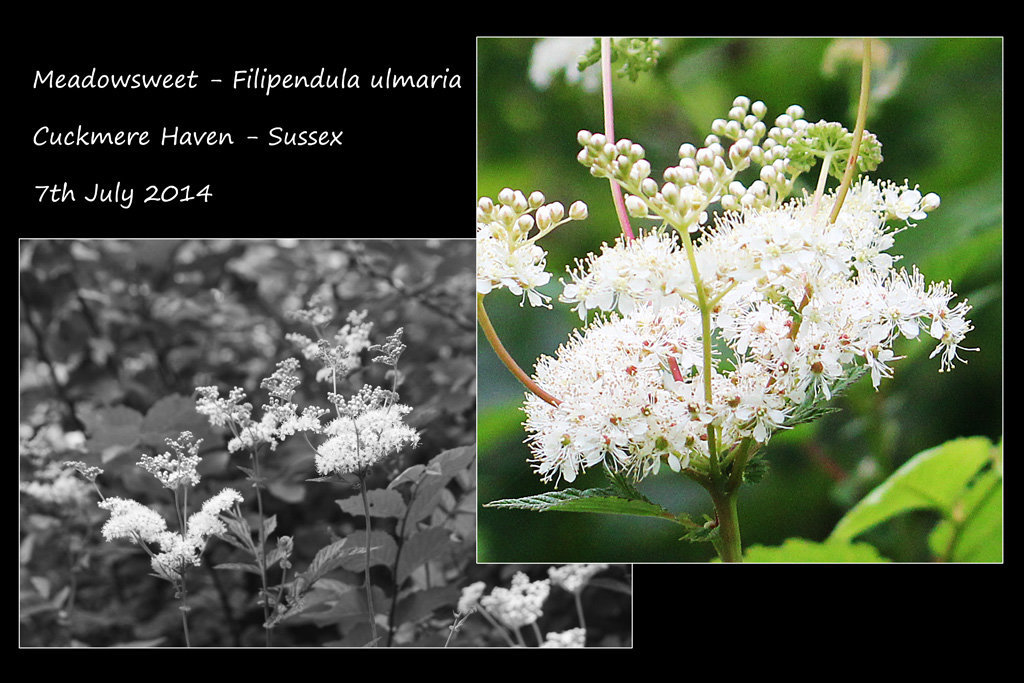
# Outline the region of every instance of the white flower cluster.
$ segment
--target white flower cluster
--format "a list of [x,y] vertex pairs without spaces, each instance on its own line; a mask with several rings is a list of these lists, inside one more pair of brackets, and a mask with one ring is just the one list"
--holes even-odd
[[37,471],[34,480],[21,482],[19,486],[21,492],[44,504],[60,508],[73,508],[89,502],[93,491],[91,486],[70,471],[55,466],[51,469]]
[[608,568],[608,564],[591,563],[585,564],[570,564],[548,568],[548,575],[552,585],[558,586],[571,593],[575,593],[581,590],[594,575]]
[[556,227],[571,220],[584,220],[588,214],[587,205],[579,201],[571,205],[567,216],[563,205],[559,202],[545,203],[544,194],[535,191],[527,197],[522,191],[505,188],[498,194],[498,204],[488,197],[480,198],[477,209],[477,294],[486,294],[496,289],[506,288],[515,295],[522,297],[521,304],[528,298],[532,306],[549,306],[550,297],[536,290],[550,281],[550,273],[545,271],[547,253],[535,242]]
[[543,604],[550,593],[550,578],[532,582],[524,572],[517,572],[512,579],[509,588],[495,587],[490,594],[479,598],[479,605],[506,626],[514,630],[533,623],[541,616]]
[[138,464],[143,469],[149,472],[160,481],[162,486],[169,489],[175,489],[180,486],[195,486],[199,481],[199,476],[196,469],[200,461],[198,449],[203,439],[194,439],[192,432],[186,431],[181,433],[178,439],[166,438],[166,442],[174,452],[169,451],[159,455],[143,455]]
[[543,648],[585,648],[586,634],[585,628],[579,627],[561,632],[550,632],[545,635],[545,642],[539,646]]
[[[306,359],[319,361],[322,365],[316,376],[318,381],[327,381],[339,377],[343,377],[360,366],[360,353],[370,346],[369,337],[373,324],[365,321],[367,310],[349,312],[345,322],[333,336],[333,343],[324,338],[314,339],[300,333],[289,333],[285,337],[298,347]],[[309,301],[309,307],[292,315],[312,325],[319,335],[322,326],[329,322],[328,309],[321,307],[319,315],[311,316],[308,311],[315,310],[316,299]]]
[[346,474],[363,472],[403,448],[415,446],[419,441],[419,433],[403,421],[403,417],[413,410],[408,406],[392,402],[392,404],[372,408],[358,414],[343,415],[333,420],[323,431],[329,437],[318,446],[315,459],[317,471],[321,476]]
[[289,400],[299,382],[294,373],[298,371],[298,361],[292,357],[279,363],[274,373],[260,384],[270,393],[269,402],[263,406],[263,414],[257,422],[252,416],[252,404],[245,401],[245,391],[239,387],[233,388],[226,398],[222,398],[216,386],[197,387],[196,409],[216,427],[228,426],[233,435],[228,444],[228,451],[253,450],[265,443],[273,450],[280,442],[299,432],[320,432],[323,428],[320,419],[329,411],[315,406],[306,406],[300,413],[298,407]]
[[[836,198],[830,191],[811,197],[785,199],[788,146],[778,143],[753,153],[749,144],[729,153],[733,166],[722,163],[723,151],[685,150],[682,160],[697,159],[690,172],[674,168],[680,186],[670,183],[630,199],[677,227],[701,224],[707,202],[722,198],[733,185],[735,209],[719,215],[694,247],[663,227],[608,246],[570,268],[560,300],[573,305],[583,321],[595,310],[604,314],[572,335],[555,356],[538,359],[534,379],[539,387],[558,399],[554,404],[529,393],[524,408],[533,466],[543,479],[573,481],[584,469],[601,463],[639,479],[658,470],[663,460],[675,471],[709,459],[709,434],[722,454],[746,441],[756,448],[810,404],[831,398],[837,387],[868,369],[875,387],[892,372],[895,339],[929,336],[937,342],[931,356],[941,355],[940,372],[952,368],[971,326],[965,301],[950,307],[954,295],[947,283],[927,284],[917,269],[894,269],[892,222],[919,220],[940,204],[936,194],[924,195],[914,186],[861,179],[853,186],[833,223],[828,213]],[[640,188],[648,172],[641,149],[627,142],[586,148],[582,155],[605,175],[632,177]],[[765,185],[750,202],[730,178],[752,157],[771,162]],[[772,130],[768,139],[811,141],[801,131],[817,129],[802,125],[797,133]],[[838,148],[849,134],[820,125]],[[747,122],[756,141],[765,133],[755,129],[759,116]],[[681,199],[679,187],[693,196]]]
[[181,572],[186,565],[199,565],[201,555],[210,537],[222,533],[227,529],[219,516],[243,499],[235,489],[226,488],[206,501],[200,510],[188,517],[184,528],[179,532],[170,531],[164,518],[157,512],[134,500],[114,497],[107,498],[99,503],[100,508],[110,511],[111,515],[102,528],[102,534],[105,540],[110,541],[121,538],[127,538],[139,543],[156,544],[159,548],[159,553],[152,553],[152,567],[160,576],[170,577]]

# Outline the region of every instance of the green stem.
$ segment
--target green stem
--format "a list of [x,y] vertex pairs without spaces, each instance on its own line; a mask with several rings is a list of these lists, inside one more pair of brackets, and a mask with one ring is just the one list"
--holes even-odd
[[371,640],[376,646],[377,634],[375,619],[375,613],[372,594],[372,586],[370,572],[371,563],[370,550],[371,519],[364,476],[360,474],[359,479],[360,491],[364,510],[366,530],[366,553],[365,576],[365,586],[370,629],[371,631]]
[[865,126],[870,95],[871,53],[871,38],[863,38],[863,49],[862,74],[857,118],[851,152],[840,188],[837,193],[837,198],[829,219],[829,223],[835,223],[856,171],[856,164]]
[[737,502],[736,491],[723,490],[718,487],[713,487],[710,491],[717,515],[719,536],[715,546],[723,562],[742,562],[742,552],[739,526],[737,512]]
[[185,574],[186,570],[183,566],[181,569],[181,603],[179,610],[181,613],[184,636],[186,647],[191,647],[190,642],[190,636],[187,615],[189,608],[187,602],[187,591]]
[[582,588],[574,593],[575,604],[580,627],[586,630],[586,624],[581,596]]
[[251,452],[257,504],[259,518],[258,522],[259,526],[258,530],[259,546],[257,556],[257,562],[260,572],[263,596],[262,600],[264,616],[265,642],[266,647],[272,647],[272,627],[268,626],[270,619],[270,595],[268,589],[266,566],[266,536],[261,489],[262,484],[260,475],[258,454],[254,448]]

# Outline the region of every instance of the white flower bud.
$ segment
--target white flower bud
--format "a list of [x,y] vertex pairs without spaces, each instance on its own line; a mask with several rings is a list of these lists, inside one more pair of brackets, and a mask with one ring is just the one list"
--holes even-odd
[[569,213],[571,220],[585,220],[588,216],[588,207],[583,201],[576,201],[570,206]]
[[626,155],[628,154],[633,143],[628,139],[624,138],[619,140],[616,144],[616,149],[619,154]]
[[653,197],[658,191],[658,186],[656,181],[652,178],[648,177],[643,180],[641,184],[641,189],[644,195],[648,197]]
[[481,197],[478,202],[478,208],[483,214],[488,215],[492,212],[494,208],[493,201],[488,197]]
[[717,181],[714,173],[709,169],[705,168],[701,170],[698,180],[698,186],[706,192],[710,192],[714,187]]
[[519,217],[516,222],[516,228],[523,234],[528,234],[532,229],[534,225],[534,217],[528,214]]
[[644,159],[639,159],[630,170],[629,177],[636,181],[640,181],[646,178],[650,175],[651,171],[650,163]]
[[734,211],[739,209],[739,204],[736,198],[733,194],[726,194],[721,197],[721,204],[724,211]]
[[520,190],[516,190],[513,196],[512,206],[519,214],[526,211],[531,207],[525,195]]
[[714,154],[706,146],[697,151],[695,159],[700,166],[710,166],[714,159]]
[[746,109],[739,107],[734,107],[730,109],[728,115],[729,119],[735,121],[741,120],[746,114]]
[[741,181],[732,181],[728,187],[728,192],[733,195],[741,196],[746,192],[746,188]]
[[516,219],[516,213],[511,206],[505,204],[498,209],[497,218],[506,228],[510,228],[514,223]]
[[535,191],[529,195],[528,200],[529,205],[531,209],[535,209],[543,205],[545,200],[544,194],[538,191]]
[[929,193],[922,198],[922,209],[927,212],[931,211],[939,207],[941,199],[936,193]]
[[564,207],[560,202],[553,202],[553,203],[546,205],[549,211],[552,222],[557,223],[562,221],[565,212]]
[[592,135],[589,141],[589,146],[594,149],[598,150],[602,149],[607,141],[605,135],[597,133]]
[[499,192],[498,197],[499,202],[503,205],[511,205],[513,201],[514,197],[514,191],[510,188],[504,188]]
[[537,227],[541,230],[546,230],[551,223],[550,211],[548,207],[542,206],[537,209],[535,216]]
[[769,185],[774,183],[778,174],[774,166],[766,166],[761,169],[759,176],[761,180]]
[[753,103],[750,108],[752,113],[759,119],[763,118],[767,112],[767,107],[763,101],[758,100]]
[[625,200],[626,208],[630,216],[637,217],[643,217],[647,215],[647,208],[645,202],[637,196],[632,195],[628,195]]
[[802,119],[804,116],[804,109],[800,106],[794,104],[787,108],[786,112],[789,117],[794,120],[798,119]]
[[631,161],[637,162],[644,158],[645,154],[645,150],[642,145],[634,143],[630,148],[628,155]]
[[688,158],[693,158],[697,151],[696,147],[690,143],[683,143],[680,147],[678,151],[678,155],[681,159]]
[[[717,135],[721,135],[725,134],[727,123],[726,119],[715,119],[711,125],[711,131]],[[682,156],[682,153],[679,154]]]
[[679,200],[679,187],[673,183],[669,182],[663,185],[661,192],[662,197],[669,203],[674,204]]
[[588,146],[591,140],[592,134],[589,130],[580,130],[577,135],[577,139],[578,143],[582,146]]
[[738,108],[742,109],[744,113],[749,109],[750,105],[750,101],[748,97],[740,95],[735,98],[732,104],[734,108]]

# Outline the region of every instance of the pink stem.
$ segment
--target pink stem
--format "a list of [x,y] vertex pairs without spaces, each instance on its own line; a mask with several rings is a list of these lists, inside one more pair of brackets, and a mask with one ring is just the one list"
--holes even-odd
[[[613,103],[612,90],[611,55],[611,47],[610,38],[601,38],[601,60],[604,118],[606,139],[613,144],[615,143]],[[619,222],[623,233],[628,242],[634,238],[621,189],[616,180],[610,179],[611,190]]]

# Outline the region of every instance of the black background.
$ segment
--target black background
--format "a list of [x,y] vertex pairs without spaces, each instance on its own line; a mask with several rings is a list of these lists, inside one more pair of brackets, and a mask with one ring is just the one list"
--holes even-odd
[[[470,33],[439,33],[430,23],[399,30],[352,21],[354,17],[288,13],[264,22],[220,21],[215,25],[180,20],[183,12],[127,27],[76,19],[22,26],[31,37],[14,73],[16,126],[8,129],[9,143],[25,157],[7,189],[28,218],[19,228],[20,237],[399,237],[471,237],[475,191],[475,36]],[[80,89],[32,88],[36,71],[86,75],[93,68],[108,74],[198,73],[197,89]],[[234,70],[267,67],[271,72],[315,75],[323,66],[327,74],[359,74],[359,89],[277,89],[271,94],[231,88]],[[38,147],[32,137],[42,125],[55,131],[74,130],[80,123],[86,131],[148,130],[152,141],[146,147]],[[461,88],[372,90],[370,75],[386,73],[389,67],[397,74],[459,74]],[[275,125],[291,130],[343,130],[341,147],[267,147],[267,131]],[[162,127],[231,132],[235,145],[210,147],[166,147],[159,144]],[[190,185],[194,192],[209,184],[212,198],[208,201],[142,203],[147,185]],[[128,209],[82,201],[96,183],[113,186],[117,181],[135,188],[134,204]],[[76,189],[76,203],[41,201],[35,186],[66,182]],[[260,142],[246,140],[247,135],[260,135]]]

